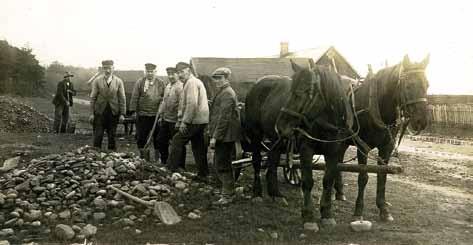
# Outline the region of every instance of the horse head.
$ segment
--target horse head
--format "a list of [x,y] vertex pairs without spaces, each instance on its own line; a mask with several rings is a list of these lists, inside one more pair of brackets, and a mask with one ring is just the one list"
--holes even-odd
[[399,94],[398,98],[400,107],[405,117],[409,119],[411,128],[418,132],[425,129],[428,124],[427,109],[427,91],[429,84],[425,74],[425,70],[429,62],[429,54],[424,60],[419,63],[412,63],[407,55],[402,60],[399,76],[398,88]]
[[292,83],[288,100],[285,106],[280,111],[276,124],[276,128],[280,136],[285,137],[290,137],[293,133],[293,128],[301,126],[310,126],[306,116],[307,110],[309,110],[316,92],[317,87],[320,87],[320,76],[312,70],[299,66],[290,59],[294,73],[292,76]]

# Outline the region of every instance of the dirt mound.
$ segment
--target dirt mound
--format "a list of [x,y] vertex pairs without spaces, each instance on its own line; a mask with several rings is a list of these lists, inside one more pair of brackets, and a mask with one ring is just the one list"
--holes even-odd
[[53,120],[44,114],[39,112],[30,106],[24,104],[13,98],[6,96],[0,96],[0,132],[8,132],[21,133],[26,132],[37,133],[41,132],[46,133],[51,131],[51,127]]

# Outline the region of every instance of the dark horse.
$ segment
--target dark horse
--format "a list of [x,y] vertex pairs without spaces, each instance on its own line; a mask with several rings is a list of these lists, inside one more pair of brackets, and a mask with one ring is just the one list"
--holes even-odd
[[[380,70],[372,77],[364,82],[354,93],[356,108],[360,128],[359,133],[360,138],[371,148],[378,148],[378,157],[377,165],[387,165],[395,146],[397,137],[400,128],[409,126],[416,131],[422,131],[428,124],[427,109],[427,94],[428,82],[425,76],[425,69],[429,61],[428,55],[421,63],[411,63],[407,55],[400,64]],[[385,196],[386,180],[386,174],[378,173],[377,178],[376,204],[380,211],[380,218],[384,221],[392,221],[393,219],[386,206]],[[368,173],[360,173],[358,177],[358,195],[354,215],[358,217],[362,217],[364,202],[364,192],[368,179]],[[368,152],[359,147],[357,153],[358,163],[366,165]],[[336,181],[335,187],[338,195],[342,195],[342,181]],[[347,141],[340,154],[340,159],[342,159],[351,141]]]
[[[268,154],[268,166],[266,176],[268,194],[274,198],[283,196],[279,190],[277,178],[277,166],[279,162],[281,153],[285,151],[286,142],[291,142],[295,139],[301,162],[303,199],[302,216],[305,223],[315,224],[314,206],[311,194],[313,185],[312,170],[312,161],[314,153],[324,155],[327,167],[323,179],[324,189],[320,203],[320,210],[323,224],[335,224],[331,209],[331,193],[337,170],[338,155],[344,146],[342,140],[352,133],[350,129],[354,116],[340,78],[336,73],[324,67],[316,67],[312,69],[302,68],[291,61],[294,72],[292,79],[285,77],[273,76],[262,78],[251,90],[246,97],[245,108],[245,121],[244,126],[245,132],[251,143],[251,150],[253,155],[254,179],[254,196],[262,196],[262,190],[260,178],[261,160],[261,142],[265,139],[269,139],[273,144]],[[329,142],[322,142],[313,139],[322,139]]]

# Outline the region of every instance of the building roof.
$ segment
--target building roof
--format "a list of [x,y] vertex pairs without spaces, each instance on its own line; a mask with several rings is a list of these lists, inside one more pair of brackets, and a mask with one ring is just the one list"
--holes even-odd
[[362,78],[361,77],[349,62],[332,46],[319,46],[319,47],[301,50],[299,51],[289,52],[284,55],[283,58],[309,58],[313,59],[314,63],[318,65],[331,65],[331,57],[334,57],[336,67],[338,72],[343,75],[356,79]]
[[[291,76],[293,73],[292,67],[289,59],[279,58],[223,58],[201,57],[195,57],[191,59],[191,64],[194,71],[197,75],[205,75],[210,76],[214,70],[220,67],[226,67],[231,69],[232,73],[230,80],[234,82],[247,82],[254,83],[260,78],[267,75],[276,75]],[[310,59],[306,58],[294,58],[294,62],[304,67],[310,67]]]

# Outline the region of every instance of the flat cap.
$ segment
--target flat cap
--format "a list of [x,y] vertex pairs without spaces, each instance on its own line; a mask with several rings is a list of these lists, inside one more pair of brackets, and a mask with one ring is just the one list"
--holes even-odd
[[190,68],[190,65],[187,63],[183,62],[179,62],[178,64],[177,62],[176,69],[178,71],[182,70],[186,68]]
[[67,71],[66,73],[65,71],[64,78],[70,77],[74,77],[74,76],[71,72]]
[[150,63],[146,63],[145,65],[145,69],[148,70],[155,70],[157,66],[154,64]]
[[103,60],[102,62],[102,66],[113,66],[114,64],[113,60]]
[[167,73],[176,73],[177,71],[178,70],[174,67],[167,67],[166,69]]
[[229,68],[223,67],[219,67],[221,68],[217,68],[212,74],[212,77],[222,76],[229,77],[231,74],[231,70]]

